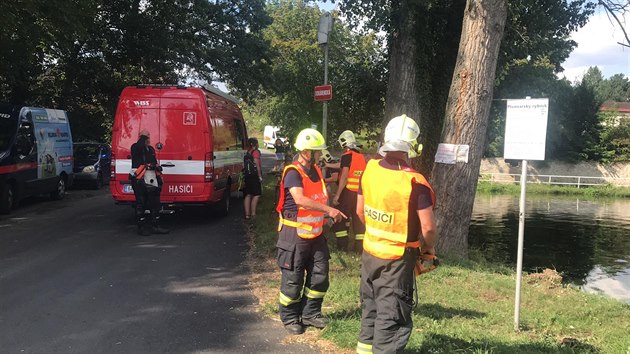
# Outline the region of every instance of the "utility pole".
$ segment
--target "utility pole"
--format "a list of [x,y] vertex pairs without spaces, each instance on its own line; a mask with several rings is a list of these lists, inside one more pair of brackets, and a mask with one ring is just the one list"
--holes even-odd
[[[333,19],[332,15],[328,12],[324,12],[320,18],[318,26],[318,32],[317,34],[318,44],[324,48],[324,85],[328,85],[328,47],[329,35],[332,30],[333,24]],[[327,141],[327,101],[323,101],[323,113],[322,130],[322,134]]]

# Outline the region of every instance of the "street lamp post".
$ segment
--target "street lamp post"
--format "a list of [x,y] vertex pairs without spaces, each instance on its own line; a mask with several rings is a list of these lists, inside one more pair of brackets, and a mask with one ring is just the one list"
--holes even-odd
[[[332,30],[333,23],[333,19],[332,15],[328,12],[324,12],[320,18],[318,26],[318,32],[317,34],[318,44],[324,48],[324,85],[328,84],[328,45],[329,35]],[[327,139],[327,101],[323,101],[323,114],[322,129],[322,133],[325,139]]]

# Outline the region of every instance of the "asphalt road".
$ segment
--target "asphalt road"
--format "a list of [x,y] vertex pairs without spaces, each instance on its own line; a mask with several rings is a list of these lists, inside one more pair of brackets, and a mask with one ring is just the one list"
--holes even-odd
[[[214,217],[207,209],[191,209],[166,217],[163,224],[171,229],[171,234],[146,237],[136,236],[132,207],[114,205],[107,189],[97,191],[71,190],[65,200],[54,202],[42,197],[28,200],[10,216],[0,216],[0,353],[313,353],[315,349],[295,344],[285,345],[280,343],[286,334],[279,322],[264,318],[254,311],[256,302],[248,286],[248,275],[242,264],[247,250],[240,201],[233,198],[232,211],[227,218]],[[265,154],[265,165],[269,166],[269,155]]]

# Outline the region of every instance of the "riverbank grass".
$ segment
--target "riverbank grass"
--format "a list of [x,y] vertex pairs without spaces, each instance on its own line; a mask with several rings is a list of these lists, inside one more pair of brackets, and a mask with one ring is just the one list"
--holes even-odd
[[[529,194],[566,195],[574,196],[593,197],[630,198],[630,187],[619,187],[608,184],[597,186],[585,186],[578,188],[574,186],[551,185],[534,183],[528,183],[526,191]],[[477,188],[477,192],[485,194],[507,194],[516,195],[520,194],[520,184],[504,183],[493,183],[486,181],[479,181]]]
[[[490,263],[474,255],[477,260],[465,261],[454,259],[443,259],[443,265],[436,270],[417,278],[418,292],[418,303],[413,313],[414,327],[406,352],[416,353],[630,353],[630,305],[579,290],[562,284],[560,276],[553,270],[524,275],[521,299],[521,331],[513,332],[515,275],[512,269]],[[324,302],[324,314],[332,321],[322,332],[311,328],[301,340],[310,341],[313,346],[332,342],[333,348],[326,346],[325,352],[354,352],[360,327],[359,287],[360,259],[357,255],[336,251],[330,237],[331,255],[330,288]],[[249,224],[250,244],[249,266],[251,270],[254,293],[259,297],[262,311],[273,318],[277,318],[277,302],[280,273],[275,263],[276,218],[271,212],[274,200],[274,183],[270,181],[265,185],[257,218]]]

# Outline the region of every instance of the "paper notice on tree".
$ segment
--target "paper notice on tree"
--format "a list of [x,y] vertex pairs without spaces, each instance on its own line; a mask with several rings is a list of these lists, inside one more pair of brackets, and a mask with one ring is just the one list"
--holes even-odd
[[438,149],[435,158],[435,163],[451,164],[455,164],[458,162],[468,163],[469,145],[465,145],[449,144],[442,143],[438,145]]

